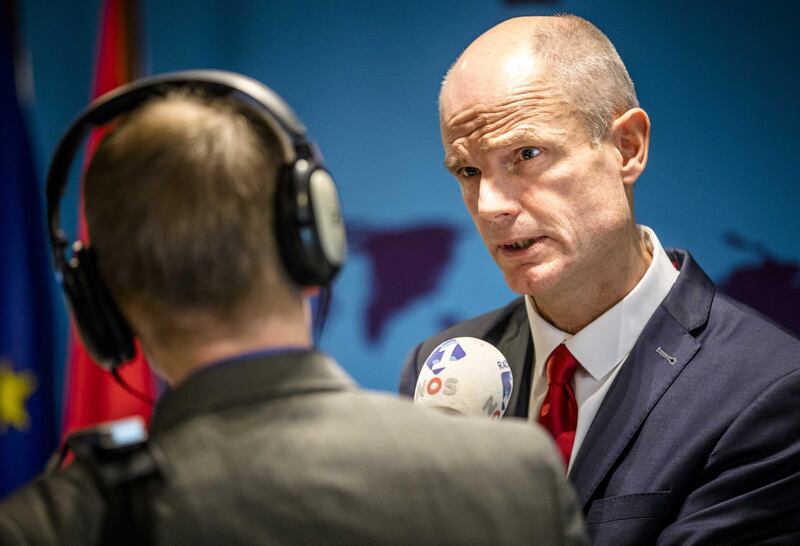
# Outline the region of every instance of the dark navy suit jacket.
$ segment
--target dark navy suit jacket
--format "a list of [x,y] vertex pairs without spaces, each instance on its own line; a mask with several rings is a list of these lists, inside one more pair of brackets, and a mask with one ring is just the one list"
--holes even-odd
[[[588,529],[595,544],[800,544],[800,341],[738,303],[716,292],[713,284],[687,252],[670,251],[681,270],[676,283],[647,324],[598,411],[571,470],[570,477],[582,504]],[[413,395],[416,377],[427,356],[441,341],[458,336],[475,336],[495,344],[507,358],[514,374],[514,389],[506,415],[527,417],[534,349],[523,298],[499,310],[459,324],[417,346],[405,364],[400,389],[403,394]]]

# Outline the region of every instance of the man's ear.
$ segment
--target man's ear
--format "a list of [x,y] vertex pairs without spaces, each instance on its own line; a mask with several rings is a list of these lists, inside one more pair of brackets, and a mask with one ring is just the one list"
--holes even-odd
[[647,164],[650,134],[650,121],[646,112],[640,108],[631,108],[613,121],[611,127],[611,139],[621,157],[621,172],[623,183],[632,186],[644,170]]

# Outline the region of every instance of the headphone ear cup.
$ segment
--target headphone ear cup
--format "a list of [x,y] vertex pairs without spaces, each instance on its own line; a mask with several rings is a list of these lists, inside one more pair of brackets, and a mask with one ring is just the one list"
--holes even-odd
[[97,269],[95,254],[91,248],[76,243],[71,262],[63,266],[62,273],[62,287],[72,312],[75,324],[83,342],[93,359],[104,368],[111,371],[133,358],[135,353],[132,331],[114,302]]
[[300,159],[282,169],[276,192],[276,235],[283,262],[291,278],[300,286],[325,286],[331,282],[343,264],[346,253],[346,235],[336,187],[330,175],[322,168],[305,159]]

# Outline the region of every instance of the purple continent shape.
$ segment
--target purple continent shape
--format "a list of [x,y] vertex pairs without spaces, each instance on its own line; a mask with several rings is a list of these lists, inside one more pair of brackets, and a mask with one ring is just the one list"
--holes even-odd
[[800,336],[800,278],[800,265],[791,263],[779,262],[770,257],[766,257],[757,265],[741,267],[733,270],[720,285],[721,291],[733,298],[755,309],[796,335]]
[[371,276],[371,288],[366,311],[366,338],[370,344],[375,344],[382,336],[388,323],[394,315],[417,300],[435,291],[441,282],[445,270],[452,260],[457,233],[457,228],[448,225],[431,223],[402,229],[381,229],[364,226],[351,226],[348,230],[348,238],[354,252],[364,254],[369,260]]

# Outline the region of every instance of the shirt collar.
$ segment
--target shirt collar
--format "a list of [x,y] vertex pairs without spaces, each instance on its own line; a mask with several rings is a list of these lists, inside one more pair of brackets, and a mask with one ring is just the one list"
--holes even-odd
[[646,226],[637,226],[653,256],[650,266],[635,287],[620,301],[574,335],[563,332],[540,316],[531,297],[526,295],[526,305],[535,351],[535,374],[545,374],[545,360],[558,345],[563,342],[588,374],[595,380],[600,380],[627,356],[652,315],[666,296],[679,275],[654,232]]

